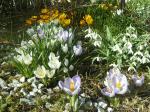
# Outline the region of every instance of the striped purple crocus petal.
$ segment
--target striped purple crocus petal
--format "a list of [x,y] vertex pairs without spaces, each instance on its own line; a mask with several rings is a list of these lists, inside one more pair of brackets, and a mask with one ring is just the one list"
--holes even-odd
[[103,88],[101,91],[102,94],[106,96],[111,97],[115,96],[115,92],[114,92],[113,88],[109,87],[111,88],[105,87],[107,88]]
[[63,84],[62,80],[61,82],[60,80],[58,84],[60,88],[70,95],[75,95],[79,93],[80,92],[81,80],[79,76],[77,75],[71,78],[66,78]]
[[139,87],[143,85],[144,84],[144,80],[145,78],[143,74],[140,78],[138,75],[134,75],[133,74],[132,79],[135,85]]

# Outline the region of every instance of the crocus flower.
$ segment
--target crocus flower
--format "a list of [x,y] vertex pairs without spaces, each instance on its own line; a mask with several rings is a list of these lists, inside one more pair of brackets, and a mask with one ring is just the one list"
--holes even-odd
[[122,74],[118,68],[112,68],[114,69],[110,69],[110,70],[107,74],[107,76],[104,82],[104,85],[107,87],[101,90],[101,92],[102,94],[107,96],[112,97],[116,95],[114,94],[125,94],[127,92],[128,88],[128,82],[126,76],[123,74]]
[[39,28],[40,29],[37,29],[38,36],[42,39],[44,36],[44,31],[43,30]]
[[144,77],[143,74],[140,78],[138,75],[134,75],[133,74],[132,79],[135,85],[139,87],[143,85],[144,81]]
[[81,55],[82,51],[82,47],[79,43],[78,45],[74,46],[73,47],[74,54],[77,55],[75,56]]
[[58,32],[58,36],[61,41],[62,41],[62,40],[66,42],[68,39],[69,38],[72,36],[72,33],[66,30],[61,30]]
[[65,81],[64,82],[60,81],[59,80],[59,84],[58,82],[60,88],[70,95],[73,95],[71,96],[78,94],[80,90],[81,82],[81,80],[79,76],[77,75],[73,76],[75,77],[70,78],[70,77],[65,79]]
[[55,56],[55,55],[52,51],[49,56],[49,63],[48,64],[51,69],[59,69],[61,65],[61,62],[59,60],[59,56]]
[[34,71],[34,75],[35,74],[37,78],[44,78],[46,76],[47,72],[44,66],[38,66],[36,70]]

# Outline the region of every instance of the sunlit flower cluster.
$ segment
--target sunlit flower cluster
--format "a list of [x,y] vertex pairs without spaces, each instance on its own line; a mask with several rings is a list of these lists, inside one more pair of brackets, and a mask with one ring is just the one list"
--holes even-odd
[[80,26],[91,25],[92,25],[94,21],[91,15],[88,14],[84,16],[83,19],[80,20]]

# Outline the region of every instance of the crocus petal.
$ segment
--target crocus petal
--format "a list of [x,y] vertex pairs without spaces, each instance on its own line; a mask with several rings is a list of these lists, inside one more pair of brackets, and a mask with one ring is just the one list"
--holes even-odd
[[64,83],[61,81],[60,80],[58,84],[61,89],[65,88],[64,87]]
[[76,88],[74,92],[72,92],[72,95],[75,95],[79,93],[81,89],[80,88]]
[[73,80],[70,78],[66,78],[64,82],[64,87],[70,89],[70,82]]
[[77,88],[81,86],[81,78],[77,75],[76,75],[73,77],[72,78],[75,84],[75,88]]
[[71,91],[69,90],[71,89],[69,89],[65,87],[64,86],[63,90],[70,95],[73,95]]
[[105,88],[101,90],[101,93],[106,96],[111,97],[115,96],[115,91],[114,93],[113,89],[109,88]]
[[136,76],[138,75],[133,75],[132,78],[135,84],[135,85],[139,87],[143,85],[144,81],[144,76],[143,75],[140,77]]

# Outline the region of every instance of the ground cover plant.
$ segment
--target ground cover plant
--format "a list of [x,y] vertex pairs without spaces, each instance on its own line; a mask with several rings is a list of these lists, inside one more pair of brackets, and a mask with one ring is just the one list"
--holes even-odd
[[[14,4],[11,9],[18,9],[18,3],[21,7],[29,4],[28,10],[30,6],[35,7],[39,6],[35,13],[25,18],[22,31],[17,35],[19,38],[19,42],[14,43],[5,50],[5,45],[2,46],[0,52],[6,53],[4,57],[2,54],[0,69],[0,111],[5,112],[17,112],[21,111],[30,112],[108,112],[149,112],[150,108],[150,88],[150,44],[150,21],[149,23],[150,14],[149,10],[150,0],[132,0],[128,1],[122,0],[82,0],[44,1],[34,2],[36,1],[19,2],[14,0],[9,4]],[[2,2],[2,9],[4,9],[5,4]],[[6,44],[6,41],[2,41],[2,44]],[[11,36],[16,36],[16,34]]]

